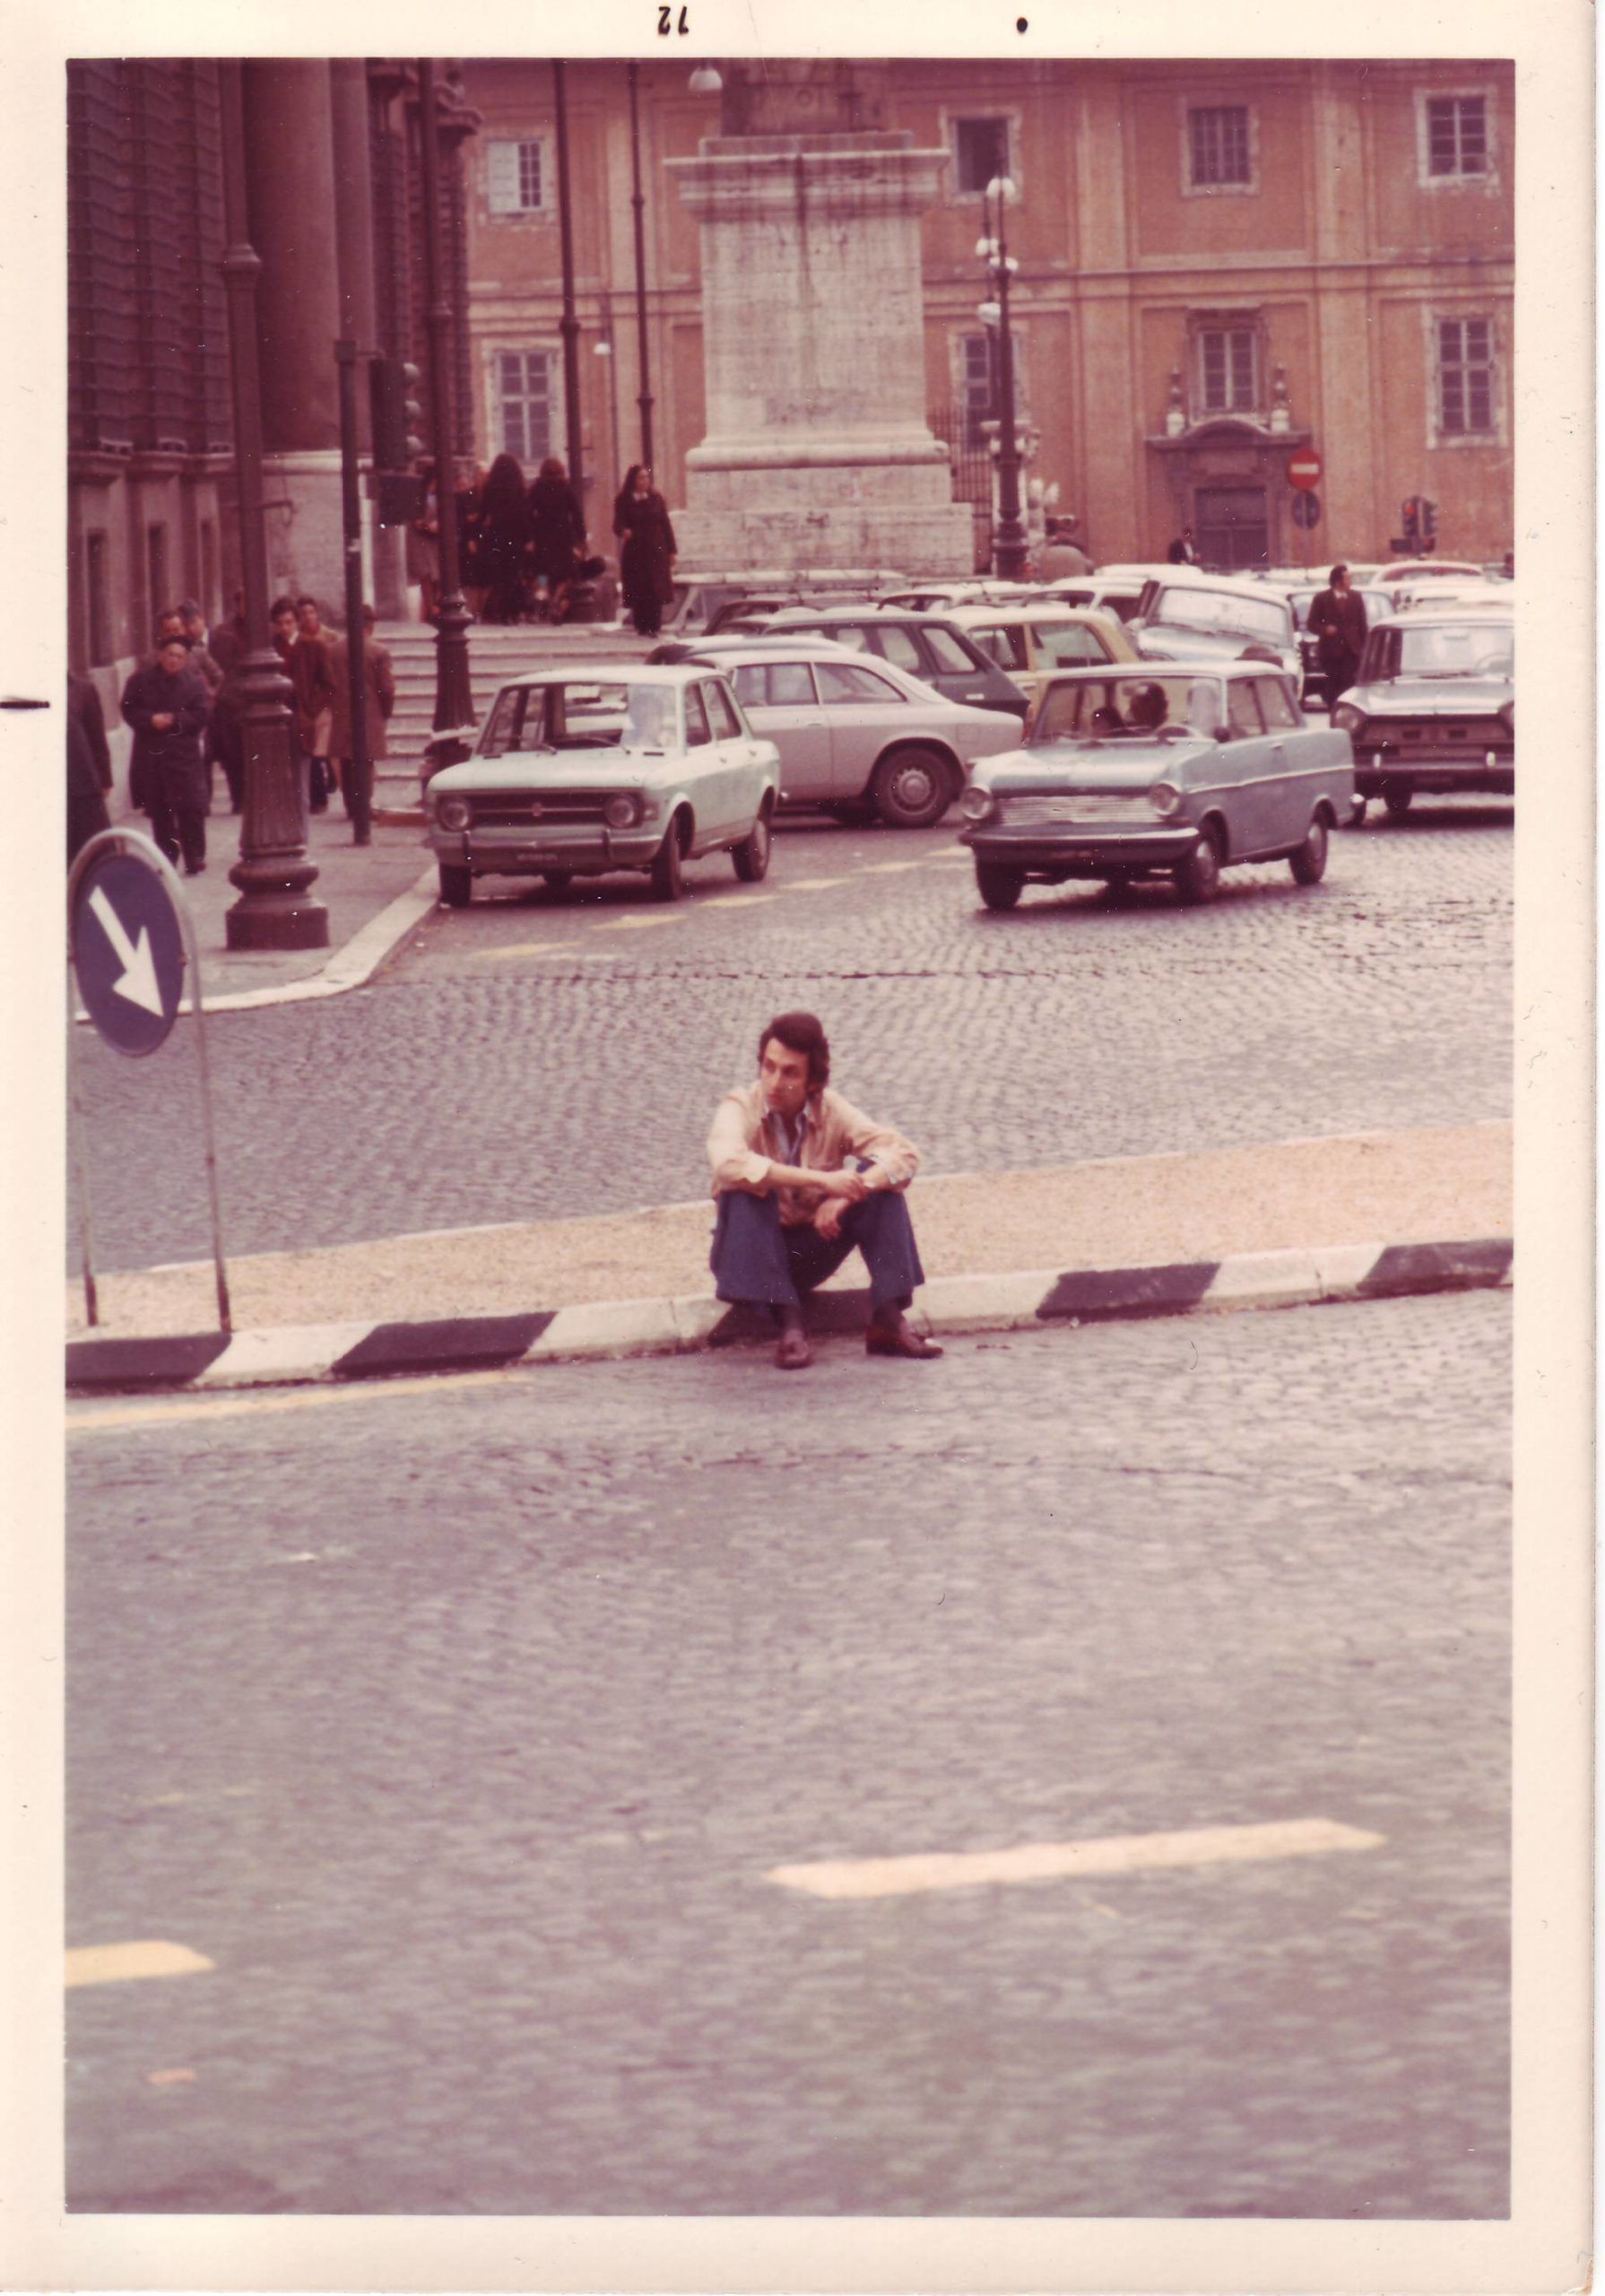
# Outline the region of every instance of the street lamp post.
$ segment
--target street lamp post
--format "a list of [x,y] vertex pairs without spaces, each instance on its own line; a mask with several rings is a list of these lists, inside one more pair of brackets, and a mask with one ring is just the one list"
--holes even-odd
[[562,314],[560,327],[562,342],[565,404],[565,423],[569,483],[584,507],[582,465],[583,435],[580,400],[578,347],[580,326],[575,305],[575,278],[566,90],[566,68],[562,60],[553,60],[558,164],[559,217],[562,287]]
[[221,65],[227,248],[221,262],[227,294],[235,444],[236,484],[247,650],[239,676],[241,742],[245,761],[245,797],[239,859],[229,874],[240,896],[226,914],[226,942],[230,950],[322,948],[329,944],[329,916],[323,902],[308,895],[319,872],[308,857],[299,761],[291,737],[291,685],[272,642],[268,617],[267,557],[263,485],[263,434],[256,302],[261,260],[249,240],[242,64],[233,59]]
[[996,308],[998,450],[998,524],[994,540],[994,570],[1001,579],[1018,579],[1025,573],[1028,541],[1020,517],[1019,457],[1016,417],[1014,362],[1009,307],[1011,282],[1019,264],[1007,252],[1005,210],[1015,191],[1011,178],[998,176],[990,182],[982,200],[985,217],[987,201],[996,199],[996,232],[980,242]]
[[[438,537],[440,594],[437,607],[435,735],[450,735],[465,744],[473,733],[473,717],[467,635],[470,616],[460,587],[456,523],[455,448],[451,383],[452,311],[445,276],[435,70],[432,59],[421,58],[418,66],[427,307],[426,317]],[[433,745],[436,763],[451,762],[440,745]]]
[[652,416],[654,403],[650,384],[645,274],[644,198],[642,190],[638,89],[638,64],[632,59],[628,67],[631,145],[633,219],[638,368],[640,387],[638,401],[640,416],[640,461],[649,468],[654,463]]

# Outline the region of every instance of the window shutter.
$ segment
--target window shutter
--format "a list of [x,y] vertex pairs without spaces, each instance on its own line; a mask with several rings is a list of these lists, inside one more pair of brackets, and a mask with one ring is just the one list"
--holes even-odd
[[488,187],[490,212],[494,214],[520,213],[519,144],[514,141],[490,141],[487,146]]

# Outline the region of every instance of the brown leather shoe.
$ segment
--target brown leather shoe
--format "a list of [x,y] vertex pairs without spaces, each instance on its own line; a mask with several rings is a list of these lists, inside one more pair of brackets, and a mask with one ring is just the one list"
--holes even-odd
[[896,1326],[889,1329],[872,1323],[865,1332],[865,1351],[867,1354],[901,1357],[912,1360],[934,1360],[945,1352],[940,1344],[920,1335],[905,1320],[900,1319]]
[[812,1349],[805,1328],[798,1326],[785,1329],[776,1347],[775,1360],[777,1368],[787,1370],[810,1367],[813,1360]]

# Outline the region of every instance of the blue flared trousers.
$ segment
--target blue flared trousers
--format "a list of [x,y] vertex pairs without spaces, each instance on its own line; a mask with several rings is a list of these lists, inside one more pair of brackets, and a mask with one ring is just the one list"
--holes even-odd
[[906,1309],[924,1278],[904,1195],[877,1190],[846,1210],[837,1239],[828,1241],[811,1224],[784,1228],[776,1197],[728,1189],[719,1195],[710,1260],[717,1297],[727,1301],[792,1309],[835,1271],[855,1248],[861,1252],[869,1274],[872,1312],[886,1308]]

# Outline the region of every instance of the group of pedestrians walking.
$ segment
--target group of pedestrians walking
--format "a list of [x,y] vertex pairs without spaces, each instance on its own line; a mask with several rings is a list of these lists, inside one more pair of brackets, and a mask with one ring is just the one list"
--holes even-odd
[[[126,680],[119,704],[134,736],[129,774],[129,800],[149,821],[152,839],[169,860],[195,876],[206,866],[206,822],[221,765],[233,813],[243,812],[246,796],[245,669],[249,646],[242,611],[208,630],[199,604],[189,599],[159,615],[153,651]],[[373,609],[365,606],[364,688],[367,701],[365,755],[360,755],[352,730],[351,654],[346,637],[324,623],[316,598],[305,596],[275,599],[271,613],[273,643],[292,688],[291,757],[303,814],[325,812],[337,787],[357,845],[370,844],[374,762],[386,754],[386,723],[395,709],[396,687],[390,653],[376,638]],[[106,800],[114,778],[100,693],[91,678],[69,677],[67,718],[67,857],[69,865],[88,838],[108,826]]]

